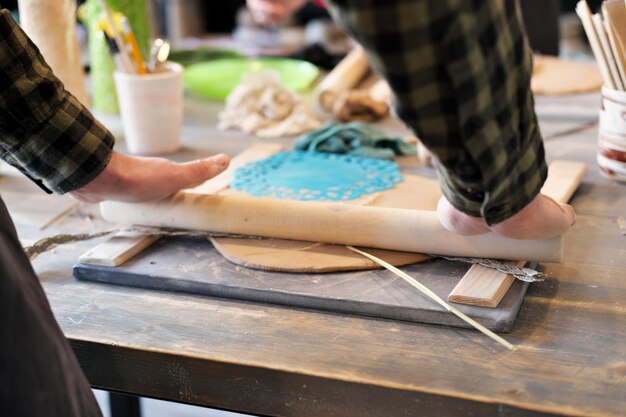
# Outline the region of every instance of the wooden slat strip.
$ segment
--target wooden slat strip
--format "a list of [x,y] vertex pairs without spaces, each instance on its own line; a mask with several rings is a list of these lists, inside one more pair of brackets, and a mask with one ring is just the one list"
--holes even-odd
[[[515,280],[513,276],[480,265],[474,264],[466,273],[448,296],[448,301],[458,303],[495,308],[499,304]],[[547,179],[541,191],[557,201],[566,203],[571,197],[579,185],[587,170],[586,164],[580,162],[566,161],[554,161],[550,165]],[[516,266],[523,266],[526,262],[518,261]]]
[[160,236],[133,232],[118,232],[110,238],[80,256],[79,262],[85,264],[114,267],[122,264],[149,246],[160,238]]
[[558,160],[551,163],[549,167],[548,176],[541,190],[541,192],[559,202],[568,202],[580,184],[587,171],[587,165],[581,162]]
[[609,36],[609,40],[614,37],[614,43],[615,49],[614,53],[618,68],[620,71],[620,75],[624,77],[623,82],[626,83],[626,57],[622,51],[626,51],[626,28],[623,22],[626,21],[626,9],[623,1],[611,0],[613,1],[604,1],[602,4],[602,13],[605,19],[606,29]]
[[[448,301],[462,304],[466,304],[494,308],[498,305],[513,283],[516,279],[511,275],[505,274],[491,268],[487,268],[477,264],[473,264],[449,295]],[[513,262],[518,266],[522,266],[526,263],[521,261],[519,262]]]

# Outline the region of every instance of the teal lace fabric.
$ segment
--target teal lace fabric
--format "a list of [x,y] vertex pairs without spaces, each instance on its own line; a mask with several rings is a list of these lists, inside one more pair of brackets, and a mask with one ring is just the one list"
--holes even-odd
[[328,123],[321,128],[304,134],[295,140],[294,146],[295,150],[337,153],[372,158],[392,160],[399,156],[417,155],[417,150],[415,145],[407,143],[401,137],[391,137],[386,133],[370,123],[357,121],[348,123]]
[[365,195],[390,189],[403,180],[398,164],[385,160],[345,155],[316,152],[291,151],[282,152],[265,159],[251,163],[236,170],[230,186],[234,189],[243,191],[255,197],[267,197],[305,201],[316,201],[320,200],[341,201],[355,199]]

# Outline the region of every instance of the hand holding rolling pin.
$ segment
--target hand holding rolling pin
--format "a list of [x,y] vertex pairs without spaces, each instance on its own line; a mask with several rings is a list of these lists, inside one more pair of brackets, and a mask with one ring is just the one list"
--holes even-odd
[[488,225],[483,218],[468,215],[453,207],[445,197],[441,197],[437,209],[439,220],[446,229],[462,235],[477,235],[491,231],[500,236],[518,239],[531,239],[561,235],[576,222],[576,216],[572,207],[568,204],[558,202],[543,194],[538,194],[528,205],[511,217],[497,224]]
[[181,189],[194,187],[219,174],[229,166],[229,157],[224,154],[215,155],[208,158],[184,163],[176,163],[164,158],[133,157],[114,151],[108,163],[102,172],[93,180],[81,188],[68,193],[74,198],[80,201],[90,203],[96,203],[106,200],[133,202],[160,200],[173,194]]

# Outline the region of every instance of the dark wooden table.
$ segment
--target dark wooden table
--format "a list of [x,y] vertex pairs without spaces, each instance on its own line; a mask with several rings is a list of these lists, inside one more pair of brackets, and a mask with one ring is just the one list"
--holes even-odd
[[[264,415],[293,416],[534,416],[557,415],[580,416],[626,416],[626,230],[620,228],[618,217],[626,215],[626,187],[600,177],[595,161],[598,96],[594,94],[557,98],[538,98],[537,105],[549,159],[568,158],[588,162],[590,170],[572,201],[578,213],[578,224],[567,234],[563,264],[543,264],[550,277],[546,282],[531,284],[513,332],[505,337],[520,348],[511,353],[475,331],[296,309],[79,282],[71,278],[71,268],[78,256],[96,242],[87,242],[61,246],[33,261],[55,313],[93,387],[109,390]],[[5,172],[0,178],[0,191],[16,220],[23,243],[62,232],[82,232],[110,227],[97,218],[94,206],[83,205],[40,231],[41,225],[73,203],[65,197],[47,197],[18,174]],[[224,133],[215,131],[215,107],[190,99],[187,104],[183,136],[185,148],[174,158],[183,160],[220,151],[233,154],[250,144],[252,139],[235,132]],[[106,122],[119,131],[115,118]],[[398,124],[388,122],[389,128],[402,129]]]

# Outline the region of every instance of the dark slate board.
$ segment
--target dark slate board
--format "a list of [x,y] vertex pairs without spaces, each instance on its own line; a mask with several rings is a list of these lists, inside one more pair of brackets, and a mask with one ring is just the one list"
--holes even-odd
[[[235,265],[224,259],[205,238],[176,237],[172,238],[163,238],[119,267],[104,267],[80,264],[76,265],[73,270],[74,277],[80,280],[167,291],[282,305],[293,307],[461,327],[469,327],[462,321],[433,302],[401,279],[386,270],[314,274],[297,274],[261,271]],[[461,310],[494,331],[510,332],[529,284],[517,280],[497,308],[488,308],[454,304]],[[438,259],[433,260],[401,268],[423,283],[445,300],[453,288],[469,268],[468,264]]]

